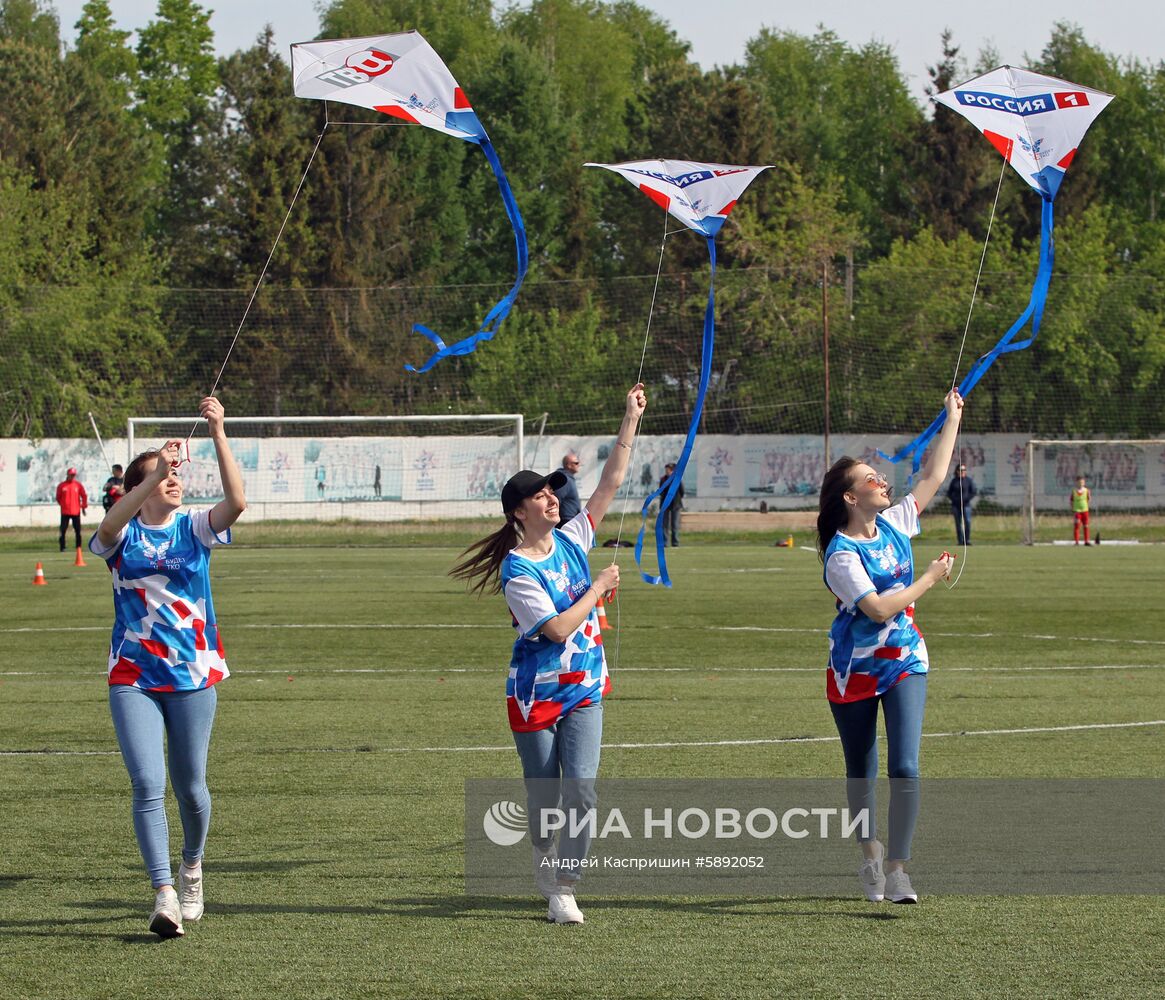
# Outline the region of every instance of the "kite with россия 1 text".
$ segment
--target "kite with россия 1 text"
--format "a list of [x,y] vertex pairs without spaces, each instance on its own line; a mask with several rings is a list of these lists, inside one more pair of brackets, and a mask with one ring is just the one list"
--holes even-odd
[[[1053,201],[1087,129],[1110,102],[1113,95],[1031,71],[1003,66],[935,96],[933,100],[959,113],[975,125],[1023,179],[1042,196],[1042,208],[1039,265],[1028,305],[994,347],[975,361],[957,387],[965,398],[1000,355],[1026,348],[1035,341],[1040,328],[1053,266]],[[912,458],[912,475],[918,471],[927,446],[946,421],[944,409],[920,435],[892,456],[878,454],[892,462]],[[1019,342],[1013,338],[1031,320],[1031,336]]]

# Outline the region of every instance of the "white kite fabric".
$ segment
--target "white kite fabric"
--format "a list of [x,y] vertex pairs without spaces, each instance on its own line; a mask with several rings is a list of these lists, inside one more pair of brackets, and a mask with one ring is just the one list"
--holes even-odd
[[518,273],[514,286],[486,315],[477,333],[448,347],[435,332],[418,324],[413,328],[434,343],[438,350],[422,367],[405,366],[411,371],[424,372],[443,358],[471,353],[482,342],[490,340],[511,310],[528,268],[528,250],[524,224],[506,175],[486,132],[463,91],[438,54],[418,31],[355,38],[322,40],[294,44],[291,48],[294,94],[299,97],[344,103],[376,111],[480,146],[494,172],[515,237]]
[[[644,527],[640,529],[635,548],[636,561],[643,579],[652,584],[671,585],[666,562],[666,546],[663,523],[664,513],[675,501],[699,426],[712,368],[714,340],[714,289],[716,258],[715,239],[739,197],[754,179],[770,166],[745,166],[692,161],[655,159],[612,164],[588,163],[584,165],[610,170],[624,177],[653,201],[686,226],[705,236],[710,257],[711,277],[704,322],[700,373],[693,413],[686,438],[672,475],[643,502]],[[642,572],[642,557],[646,520],[651,505],[658,498],[655,530],[659,575]]]
[[758,174],[771,166],[746,166],[675,160],[642,160],[615,164],[585,163],[590,167],[600,167],[620,174],[687,227],[713,238],[719,231],[738,198]]
[[[1004,65],[935,96],[933,100],[968,119],[1042,199],[1039,263],[1028,306],[993,347],[976,359],[957,387],[965,398],[1001,355],[1028,348],[1038,336],[1054,264],[1053,202],[1088,128],[1113,99],[1113,95],[1061,79]],[[892,456],[881,454],[892,463],[911,457],[913,474],[918,472],[927,447],[946,421],[944,409],[922,433]],[[1015,340],[1017,333],[1031,321],[1031,335],[1025,340]]]
[[1084,135],[1095,119],[1113,99],[1113,95],[1060,79],[1004,65],[936,96],[932,100],[962,115],[978,128],[1028,184],[1045,197],[1054,198]]

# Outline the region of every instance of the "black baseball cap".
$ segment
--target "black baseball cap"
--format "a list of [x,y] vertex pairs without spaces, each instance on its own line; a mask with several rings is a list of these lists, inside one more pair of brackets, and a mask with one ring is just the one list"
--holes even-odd
[[564,472],[557,470],[548,475],[543,476],[531,470],[523,470],[511,477],[504,486],[502,492],[502,505],[505,513],[509,514],[525,499],[535,495],[548,484],[555,491],[566,484],[567,478]]

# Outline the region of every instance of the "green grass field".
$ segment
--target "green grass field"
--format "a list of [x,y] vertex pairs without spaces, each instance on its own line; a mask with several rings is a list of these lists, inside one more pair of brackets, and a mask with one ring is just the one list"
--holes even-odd
[[[588,923],[582,928],[548,926],[537,898],[468,898],[463,890],[463,781],[519,773],[501,701],[511,636],[502,599],[470,599],[444,574],[458,550],[451,543],[361,546],[359,530],[316,527],[295,536],[243,524],[234,548],[214,556],[215,595],[233,675],[222,687],[210,765],[215,815],[206,857],[207,915],[180,940],[159,943],[145,928],[152,898],[131,833],[129,787],[108,719],[104,666],[111,606],[107,573],[95,557],[85,569],[22,534],[0,549],[0,997],[776,997],[1161,996],[1165,904],[1154,896],[1042,897],[926,895],[916,908],[807,897],[606,899],[580,894]],[[935,776],[1162,776],[1165,760],[1165,632],[1160,625],[1165,566],[1159,546],[1076,549],[979,545],[954,591],[936,587],[918,606],[933,662],[923,750],[923,773]],[[607,646],[616,688],[606,719],[603,776],[822,777],[841,773],[840,748],[833,742],[772,742],[833,733],[821,668],[832,609],[814,552],[758,544],[702,542],[672,553],[674,590],[633,583],[630,552]],[[915,542],[920,562],[947,547],[945,534]],[[44,560],[48,587],[30,586],[36,559]]]

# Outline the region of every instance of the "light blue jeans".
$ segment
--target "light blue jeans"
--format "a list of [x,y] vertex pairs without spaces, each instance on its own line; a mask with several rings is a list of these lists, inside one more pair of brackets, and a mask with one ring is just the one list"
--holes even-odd
[[587,857],[591,840],[589,827],[572,835],[569,822],[572,811],[578,818],[597,808],[596,780],[601,748],[603,705],[599,703],[576,709],[550,727],[533,732],[514,732],[514,739],[522,763],[527,795],[527,810],[531,840],[536,847],[545,851],[553,841],[553,836],[541,837],[541,810],[561,808],[567,816],[567,826],[559,832],[558,855],[560,862],[558,881],[574,883],[581,878],[580,862]]
[[115,731],[133,789],[133,824],[138,844],[153,886],[173,885],[165,804],[166,761],[178,803],[184,836],[182,858],[190,866],[202,858],[211,816],[211,800],[206,782],[206,761],[217,701],[217,686],[186,692],[153,692],[127,685],[112,685],[109,689],[110,707]]
[[829,704],[841,739],[846,767],[848,804],[852,814],[863,808],[870,809],[870,838],[876,838],[875,785],[878,767],[877,722],[879,702],[884,713],[887,737],[887,768],[890,781],[887,859],[908,861],[919,810],[919,752],[927,686],[927,674],[911,674],[896,684],[883,695],[854,702]]

